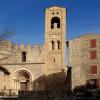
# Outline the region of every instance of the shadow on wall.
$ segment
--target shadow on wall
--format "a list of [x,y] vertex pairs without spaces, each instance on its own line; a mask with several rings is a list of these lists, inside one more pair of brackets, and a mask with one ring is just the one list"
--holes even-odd
[[44,75],[40,77],[33,82],[33,86],[35,91],[19,91],[18,100],[23,100],[21,99],[28,100],[30,98],[34,99],[35,100],[64,100],[68,99],[66,100],[71,100],[72,96],[71,87],[71,68],[68,68],[67,73],[67,77],[64,71],[62,70],[63,71],[59,73],[55,73],[47,76]]
[[[34,100],[32,99],[37,100],[64,100],[68,99],[66,100],[71,100],[72,93],[71,90],[71,68],[68,68],[67,73],[67,77],[66,74],[62,69],[62,72],[58,73],[50,74],[52,75],[46,76],[44,75],[40,77],[34,81],[33,82],[33,90],[35,91],[19,91],[18,96],[18,98],[14,97],[13,96],[12,100]],[[1,100],[11,100],[11,98],[4,98]],[[11,93],[10,96],[12,95]]]
[[71,68],[68,68],[67,72],[67,76],[66,74],[62,69],[62,72],[56,73],[51,74],[47,76],[44,75],[40,77],[33,82],[33,86],[34,88],[32,89],[37,90],[44,90],[45,88],[45,91],[54,91],[52,90],[57,91],[66,91],[71,90]]

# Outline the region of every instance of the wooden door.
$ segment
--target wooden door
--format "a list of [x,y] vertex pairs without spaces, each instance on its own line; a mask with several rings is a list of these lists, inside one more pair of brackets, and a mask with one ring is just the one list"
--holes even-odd
[[26,91],[27,89],[27,82],[20,82],[20,90],[22,91]]

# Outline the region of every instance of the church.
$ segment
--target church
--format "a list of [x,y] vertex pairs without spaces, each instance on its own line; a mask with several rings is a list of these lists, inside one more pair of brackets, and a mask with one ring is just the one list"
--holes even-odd
[[[13,95],[17,95],[18,93],[18,91],[40,91],[50,90],[51,88],[51,90],[58,85],[60,85],[59,86],[65,82],[66,78],[66,34],[66,8],[55,6],[54,7],[46,8],[45,11],[45,40],[43,45],[42,46],[36,45],[33,46],[29,45],[14,45],[12,42],[8,41],[2,41],[1,44],[3,44],[0,48],[0,90],[1,92],[4,91],[5,95],[9,95],[9,93]],[[57,84],[55,86],[54,82],[55,83]]]
[[[0,50],[0,93],[4,92],[6,96],[7,95],[11,94],[12,95],[18,95],[18,91],[46,91],[56,89],[65,89],[64,84],[68,90],[69,87],[73,90],[76,86],[80,86],[86,84],[91,84],[98,88],[100,88],[100,40],[100,34],[87,34],[74,39],[70,40],[66,42],[66,18],[67,12],[66,8],[57,6],[53,6],[45,9],[45,40],[43,45],[42,46],[36,45],[33,46],[29,45],[14,45],[12,42],[8,41],[1,41]],[[68,66],[66,63],[66,43],[68,44]],[[69,68],[71,68],[71,71],[68,71]],[[67,77],[70,76],[69,78]]]

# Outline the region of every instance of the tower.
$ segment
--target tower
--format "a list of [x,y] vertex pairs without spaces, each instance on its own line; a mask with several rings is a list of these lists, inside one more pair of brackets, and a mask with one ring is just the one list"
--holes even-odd
[[47,76],[51,74],[59,73],[65,70],[66,64],[66,9],[62,7],[55,6],[53,7],[47,8],[45,11],[45,43],[46,47],[45,58],[45,75]]

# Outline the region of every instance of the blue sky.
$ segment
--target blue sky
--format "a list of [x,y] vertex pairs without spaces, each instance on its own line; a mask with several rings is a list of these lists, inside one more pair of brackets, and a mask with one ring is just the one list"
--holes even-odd
[[34,45],[36,43],[41,45],[44,41],[45,30],[44,19],[44,9],[51,6],[58,5],[67,8],[67,37],[66,35],[67,40],[74,38],[87,33],[100,33],[100,0],[0,0],[0,32],[2,32],[3,31],[5,27],[11,27],[14,29],[15,33],[15,35],[10,38],[14,43],[21,44],[21,43],[26,44],[32,44]]

